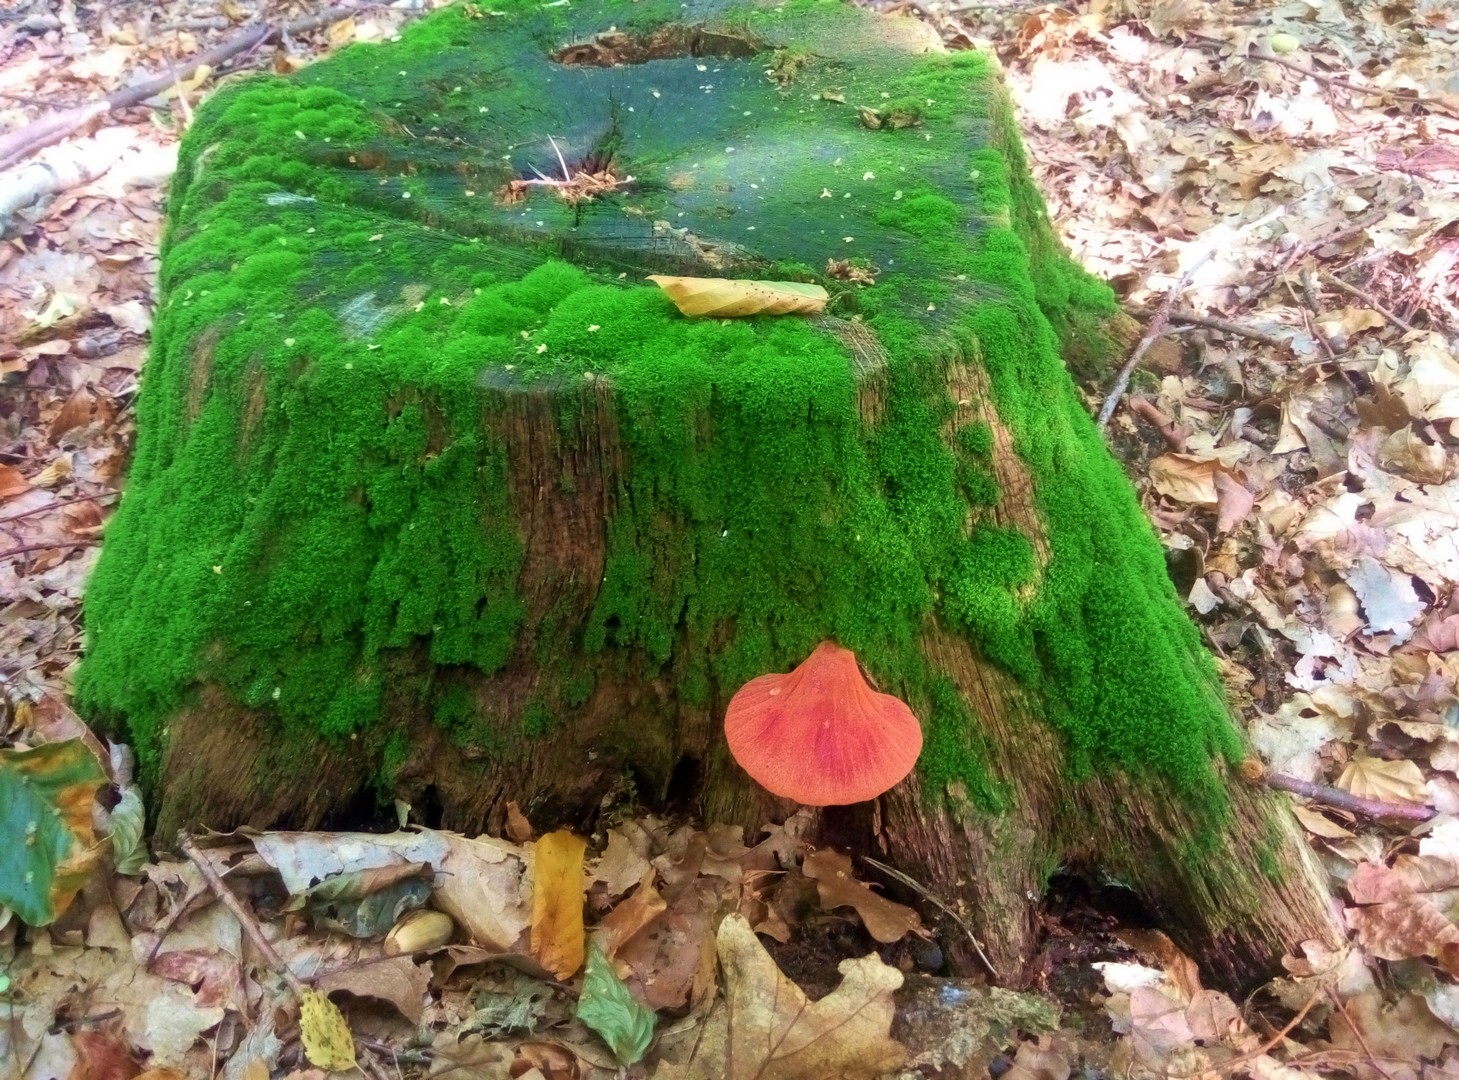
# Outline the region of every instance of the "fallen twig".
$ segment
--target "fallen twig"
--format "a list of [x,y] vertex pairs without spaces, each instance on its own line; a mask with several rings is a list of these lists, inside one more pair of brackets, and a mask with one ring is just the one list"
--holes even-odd
[[256,919],[242,905],[223,881],[216,869],[186,832],[179,832],[178,837],[179,848],[194,864],[215,896],[239,922],[247,937],[272,968],[279,973],[291,990],[298,996],[304,988],[304,984],[289,968],[264,935]]
[[1337,352],[1328,337],[1322,330],[1318,322],[1320,318],[1321,308],[1317,294],[1313,275],[1310,268],[1304,268],[1300,277],[1301,290],[1303,299],[1310,311],[1309,327],[1314,338],[1320,343],[1330,359],[1337,360]]
[[861,855],[863,861],[917,893],[955,921],[966,934],[978,957],[995,982],[999,981],[999,974],[990,961],[976,935],[961,915],[925,887],[908,875],[870,856]]
[[84,539],[75,541],[62,541],[36,542],[0,551],[0,560],[36,551],[69,549],[96,545],[99,541],[95,539]]
[[22,512],[6,516],[0,516],[0,523],[10,522],[45,513],[73,504],[114,498],[119,496],[120,492],[102,492],[94,495],[80,496],[60,500]]
[[[1244,337],[1264,344],[1279,347],[1286,343],[1284,339],[1275,335],[1228,320],[1185,312],[1172,311],[1167,318],[1170,323],[1212,329],[1235,336]],[[1156,312],[1151,309],[1127,304],[1126,310],[1131,314],[1141,318],[1153,318]]]
[[1333,807],[1371,818],[1387,818],[1421,822],[1431,820],[1437,813],[1436,809],[1423,805],[1391,802],[1358,796],[1328,786],[1316,784],[1279,773],[1265,772],[1262,778],[1268,787],[1296,794]]
[[288,24],[255,23],[246,27],[236,36],[195,57],[179,68],[166,74],[126,86],[103,99],[42,117],[0,138],[0,169],[8,168],[41,149],[59,142],[100,115],[134,106],[188,78],[201,66],[212,68],[279,35],[302,33],[356,14],[360,9],[356,7],[333,7]]
[[1098,415],[1097,426],[1103,431],[1128,386],[1131,375],[1148,350],[1164,331],[1170,319],[1176,300],[1190,282],[1197,270],[1212,257],[1215,249],[1208,249],[1206,253],[1189,267],[1167,293],[1164,301],[1128,360],[1121,369]]
[[1365,292],[1343,281],[1331,273],[1322,273],[1322,280],[1362,300],[1391,323],[1406,332],[1411,332],[1416,328],[1380,304]]

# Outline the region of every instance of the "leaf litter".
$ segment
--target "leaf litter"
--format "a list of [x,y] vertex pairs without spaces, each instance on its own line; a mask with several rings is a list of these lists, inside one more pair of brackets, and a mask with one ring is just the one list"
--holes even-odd
[[[47,930],[0,929],[8,982],[0,993],[0,1059],[28,1062],[27,1075],[309,1075],[306,1043],[329,1065],[357,1055],[372,1069],[546,1077],[612,1076],[636,1051],[652,1009],[645,1075],[857,1075],[855,1069],[1004,1069],[1018,1080],[1067,1080],[1073,1069],[1290,1080],[1327,1075],[1403,1080],[1459,1071],[1459,733],[1459,351],[1459,75],[1459,31],[1444,0],[1261,0],[1250,4],[1123,0],[1053,4],[874,1],[895,16],[929,20],[954,49],[985,42],[1001,55],[1051,216],[1076,256],[1111,280],[1138,320],[1171,299],[1169,330],[1152,347],[1110,429],[1267,768],[1334,792],[1435,811],[1417,827],[1295,797],[1294,806],[1346,909],[1353,941],[1337,954],[1292,941],[1287,976],[1239,1003],[1204,988],[1168,941],[1089,942],[1055,919],[1037,985],[1062,999],[1064,1018],[1036,999],[930,977],[919,915],[864,885],[843,855],[805,851],[792,822],[761,839],[641,817],[591,838],[581,884],[601,1038],[580,1020],[583,975],[561,980],[574,951],[572,918],[538,915],[526,819],[503,841],[442,833],[206,837],[204,849],[291,967],[332,1006],[302,1026],[299,1006],[188,861],[148,860],[128,771],[67,709],[82,587],[125,468],[152,304],[164,191],[180,129],[223,71],[199,67],[167,90],[0,171],[0,383],[0,736],[18,750],[82,737],[113,784],[95,812],[119,872],[95,872]],[[187,63],[254,20],[295,17],[305,5],[173,2],[31,6],[0,22],[0,126],[10,130]],[[357,4],[249,59],[286,72],[347,43],[388,38],[423,4]],[[378,907],[310,927],[311,887],[368,866],[360,891]],[[388,881],[426,880],[425,905],[397,915],[398,934],[351,937],[340,928],[382,930],[404,900],[384,892]],[[781,1040],[719,1056],[709,1049],[730,1021]],[[425,915],[449,920],[452,940],[405,933]],[[841,942],[840,956],[805,962],[814,938]],[[553,878],[559,914],[577,887],[565,871]],[[840,1023],[853,1000],[876,1022]],[[1087,386],[1092,413],[1108,388]]]

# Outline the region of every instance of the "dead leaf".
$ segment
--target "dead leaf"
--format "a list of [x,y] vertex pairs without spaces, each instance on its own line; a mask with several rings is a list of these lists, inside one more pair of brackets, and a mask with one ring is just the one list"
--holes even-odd
[[1152,484],[1159,493],[1180,502],[1215,509],[1218,505],[1219,499],[1215,478],[1221,467],[1219,462],[1199,458],[1184,454],[1167,453],[1150,461],[1149,476]]
[[532,955],[559,979],[570,979],[581,967],[585,956],[584,895],[583,865],[587,842],[568,830],[560,829],[539,839],[532,848],[532,913],[530,937]]
[[385,1002],[395,1007],[400,1014],[413,1024],[418,1024],[422,1017],[431,974],[429,967],[415,962],[408,956],[398,955],[355,965],[321,978],[315,984],[316,989],[326,995],[340,989],[356,996]]
[[1306,806],[1296,805],[1291,809],[1305,829],[1317,836],[1329,839],[1344,839],[1354,837],[1353,833],[1321,813]]
[[0,500],[8,500],[29,491],[31,486],[19,469],[8,465],[0,464]]
[[851,859],[838,851],[822,850],[805,857],[802,872],[817,883],[821,905],[828,911],[842,906],[854,908],[867,930],[876,941],[887,945],[911,933],[925,936],[926,932],[915,910],[888,900],[853,878]]
[[352,1035],[344,1018],[337,1007],[323,994],[309,987],[304,987],[299,991],[300,1011],[300,1036],[310,1063],[331,1071],[343,1071],[355,1068],[356,1060]]
[[612,958],[622,944],[630,939],[666,910],[667,904],[654,886],[655,870],[648,868],[635,893],[619,904],[600,921],[600,929],[604,935],[602,945],[605,956]]
[[507,818],[505,830],[508,839],[519,844],[524,844],[532,840],[533,831],[530,823],[515,801],[509,801],[507,805]]
[[717,1005],[705,1023],[705,1030],[684,1075],[700,1080],[868,1080],[903,1063],[906,1049],[889,1035],[894,1012],[893,994],[902,984],[902,974],[873,955],[841,962],[842,983],[827,996],[813,1003],[780,972],[743,917],[731,914],[719,925],[717,953],[725,976],[725,1000]]
[[1351,760],[1337,781],[1335,786],[1359,797],[1422,804],[1425,796],[1424,778],[1417,765],[1407,760],[1388,761],[1383,759],[1360,755]]
[[824,310],[830,294],[820,285],[795,282],[778,282],[651,275],[647,279],[659,285],[685,316],[722,318],[760,315],[817,314]]

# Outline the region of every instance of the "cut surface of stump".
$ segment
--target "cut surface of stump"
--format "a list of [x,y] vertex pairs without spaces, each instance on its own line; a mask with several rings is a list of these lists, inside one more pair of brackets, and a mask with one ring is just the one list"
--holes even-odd
[[[724,704],[751,677],[791,669],[827,639],[853,650],[879,689],[906,700],[924,726],[916,773],[880,800],[825,812],[825,833],[877,851],[960,909],[1004,981],[1017,981],[1036,943],[1038,901],[1049,875],[1063,864],[1105,872],[1135,887],[1217,977],[1233,982],[1270,972],[1285,946],[1338,936],[1316,873],[1280,802],[1232,780],[1244,747],[1130,487],[1087,415],[1060,358],[1108,353],[1117,313],[1109,290],[1073,265],[1053,238],[993,62],[978,53],[946,53],[915,20],[886,20],[835,2],[694,5],[592,1],[565,6],[463,4],[426,18],[392,44],[355,46],[291,77],[243,80],[207,101],[185,141],[170,201],[155,340],[139,401],[137,458],[86,600],[88,643],[77,698],[89,715],[122,726],[136,744],[165,838],[184,825],[311,827],[355,818],[396,795],[448,828],[498,828],[512,799],[539,823],[586,821],[607,799],[694,809],[756,829],[791,809],[754,786],[727,756]],[[821,316],[686,319],[648,275],[819,283],[831,297]]]

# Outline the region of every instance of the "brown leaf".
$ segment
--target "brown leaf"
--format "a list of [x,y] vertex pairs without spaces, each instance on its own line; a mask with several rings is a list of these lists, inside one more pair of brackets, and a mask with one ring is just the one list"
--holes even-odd
[[651,275],[647,279],[659,285],[686,316],[722,318],[758,315],[819,314],[830,298],[825,289],[818,285],[795,282],[777,282]]
[[541,838],[533,847],[533,899],[530,938],[532,955],[559,979],[570,979],[581,967],[585,956],[584,895],[583,865],[587,842],[565,829],[560,829]]
[[1360,797],[1423,804],[1426,793],[1423,776],[1417,765],[1407,760],[1390,761],[1360,755],[1351,760],[1336,782],[1335,787]]
[[533,834],[532,826],[521,810],[516,801],[509,801],[507,805],[507,819],[505,829],[506,837],[515,843],[524,844],[532,840]]
[[1214,460],[1205,460],[1184,454],[1167,453],[1151,461],[1149,465],[1149,474],[1152,485],[1161,494],[1180,502],[1214,509],[1218,506],[1219,498],[1214,478],[1221,469],[1220,463]]
[[1433,1016],[1421,995],[1408,993],[1394,1005],[1387,1004],[1378,990],[1374,987],[1346,1001],[1343,1008],[1335,1013],[1328,1024],[1333,1047],[1351,1053],[1356,1061],[1371,1061],[1375,1056],[1396,1063],[1425,1058],[1438,1059],[1452,1040],[1452,1034],[1443,1023]]
[[1255,497],[1232,473],[1222,470],[1214,474],[1214,485],[1217,495],[1217,527],[1219,532],[1224,534],[1233,530],[1245,520],[1254,506]]
[[422,1017],[431,974],[429,967],[415,962],[409,956],[400,955],[351,966],[319,979],[314,986],[326,995],[340,989],[356,996],[385,1002],[395,1007],[402,1016],[413,1024],[418,1024]]
[[0,501],[11,499],[22,494],[30,489],[31,485],[19,469],[9,465],[0,464]]
[[868,1080],[903,1063],[906,1049],[889,1035],[894,1012],[893,992],[902,985],[902,974],[873,955],[841,962],[842,983],[827,996],[813,1003],[779,971],[745,920],[737,914],[726,917],[719,927],[717,952],[725,977],[725,1000],[716,1006],[705,1024],[705,1033],[683,1075],[700,1080]]
[[884,944],[897,941],[909,933],[925,935],[925,930],[918,915],[913,909],[886,899],[853,878],[850,857],[838,852],[823,849],[807,856],[803,863],[803,874],[817,882],[821,905],[827,910],[845,906],[854,908],[867,930],[875,940]]
[[667,909],[667,904],[654,886],[655,870],[648,868],[635,893],[619,904],[602,919],[599,925],[605,936],[602,942],[603,952],[609,958],[613,957],[621,945],[633,937]]

